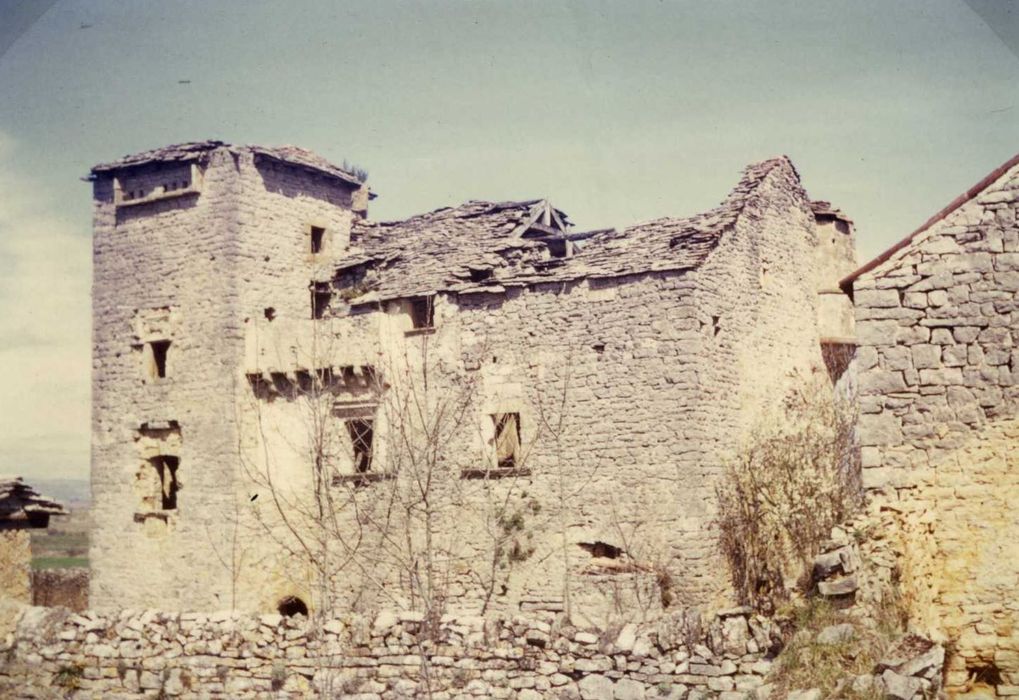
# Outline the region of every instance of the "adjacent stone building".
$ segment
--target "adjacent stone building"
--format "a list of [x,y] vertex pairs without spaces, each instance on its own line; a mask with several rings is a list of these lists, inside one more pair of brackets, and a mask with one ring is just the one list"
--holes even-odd
[[545,200],[468,203],[385,224],[366,218],[371,194],[359,178],[302,149],[234,146],[212,141],[158,149],[93,168],[95,223],[91,599],[93,606],[301,611],[324,605],[368,610],[385,605],[462,611],[563,609],[601,621],[624,609],[649,612],[680,604],[721,604],[730,596],[713,529],[714,486],[724,460],[757,415],[775,405],[796,377],[825,374],[823,347],[848,343],[853,317],[835,282],[855,267],[851,221],[824,202],[811,203],[786,157],[751,165],[721,206],[694,217],[659,219],[620,230],[573,232],[567,215]]
[[947,685],[953,692],[997,685],[999,695],[1019,694],[1019,516],[1015,504],[1019,489],[1019,353],[1019,155],[998,168],[892,248],[844,280],[856,303],[863,480],[873,499],[901,515],[900,567],[904,594],[917,626],[950,642]]
[[32,603],[31,549],[30,529],[48,527],[50,515],[66,514],[64,507],[59,503],[42,496],[19,477],[0,477],[0,598],[8,598],[25,603]]

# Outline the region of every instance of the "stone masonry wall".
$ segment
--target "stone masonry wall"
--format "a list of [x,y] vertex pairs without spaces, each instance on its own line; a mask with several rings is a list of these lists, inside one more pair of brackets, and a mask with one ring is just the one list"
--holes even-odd
[[31,556],[30,535],[28,529],[5,529],[0,531],[0,596],[27,603],[31,601]]
[[0,644],[7,661],[0,669],[0,695],[22,698],[134,698],[149,697],[262,698],[341,697],[363,700],[418,697],[447,698],[485,697],[530,699],[551,698],[594,700],[706,699],[743,700],[761,685],[770,668],[769,653],[778,640],[777,630],[768,622],[741,609],[724,612],[706,621],[695,611],[680,612],[654,626],[629,625],[608,630],[574,628],[553,615],[476,618],[444,618],[431,628],[419,616],[384,612],[373,619],[353,616],[314,623],[301,616],[140,612],[72,614],[62,609],[28,608],[22,612],[15,632]]
[[[239,480],[238,387],[242,385],[247,332],[254,319],[308,320],[311,314],[309,284],[348,243],[352,188],[297,168],[255,159],[250,150],[221,148],[210,153],[191,189],[140,202],[117,203],[114,190],[141,191],[180,181],[190,170],[174,164],[154,164],[97,176],[94,186],[95,212],[93,316],[94,333],[92,474],[94,529],[90,552],[93,569],[90,600],[96,608],[154,604],[168,608],[214,609],[231,605],[232,571],[226,563],[237,533],[228,526],[236,497],[247,489]],[[176,507],[168,510],[161,502],[159,475],[151,460],[165,454],[178,458]],[[155,376],[152,351],[147,342],[169,340],[164,377]],[[320,255],[310,254],[310,226],[325,228],[325,247]]]
[[[437,297],[435,332],[405,335],[410,320],[391,310],[320,322],[324,333],[343,327],[367,329],[361,339],[381,355],[372,363],[389,379],[404,361],[432,365],[431,383],[476,382],[476,390],[453,441],[444,447],[444,464],[433,485],[435,549],[442,552],[445,602],[453,611],[569,609],[574,616],[603,624],[624,615],[657,615],[668,605],[728,605],[728,584],[712,532],[714,488],[726,452],[736,448],[741,431],[764,406],[775,406],[794,375],[820,370],[821,362],[815,310],[815,282],[801,274],[815,255],[813,216],[792,167],[777,168],[746,206],[745,215],[699,270],[542,285],[498,293]],[[351,515],[390,501],[400,484],[384,479],[337,489],[341,531],[362,537],[357,560],[339,579],[340,600],[369,610],[392,596],[404,596],[407,563],[391,564]],[[277,463],[293,451],[293,468],[279,469],[288,484],[308,479],[308,454],[300,462],[301,404],[279,397],[253,407],[263,419],[250,453],[271,454]],[[240,577],[255,584],[242,606],[269,609],[286,594],[308,599],[306,570],[286,559],[246,554],[258,566]],[[490,467],[494,413],[520,413],[523,470],[483,480],[461,479],[462,472]],[[500,579],[491,598],[484,586],[493,565],[492,537],[502,515],[513,516],[522,553],[493,573]],[[375,470],[385,472],[386,422],[377,416]],[[262,491],[252,509],[271,510],[271,499]],[[358,566],[370,567],[370,578],[359,574]],[[507,513],[492,512],[507,502]]]
[[861,412],[860,431],[865,482],[876,502],[901,514],[904,590],[913,601],[914,622],[950,643],[948,687],[962,688],[978,679],[994,679],[1000,695],[1019,691],[1019,608],[1014,600],[1019,581],[1015,544],[1019,536],[1013,501],[1019,482],[1017,407],[1019,400],[1019,356],[1015,348],[1019,326],[1019,169],[1014,168],[963,205],[916,237],[910,244],[855,282]]

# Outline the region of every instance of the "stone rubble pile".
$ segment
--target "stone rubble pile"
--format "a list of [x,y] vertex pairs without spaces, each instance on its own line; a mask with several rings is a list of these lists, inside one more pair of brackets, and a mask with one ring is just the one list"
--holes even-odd
[[742,700],[754,696],[771,667],[770,658],[779,644],[778,630],[772,623],[741,608],[722,612],[707,620],[694,610],[680,611],[649,625],[630,624],[607,630],[576,629],[561,616],[445,617],[431,626],[419,612],[382,612],[373,619],[352,616],[315,623],[302,616],[138,612],[73,614],[65,609],[25,608],[0,649],[9,661],[0,668],[0,695],[30,698],[68,697],[79,698],[199,697],[228,698],[332,696],[366,700],[418,697],[430,686],[433,698],[493,697],[532,700],[549,697],[585,700],[702,699]]
[[[873,509],[833,529],[830,540],[824,544],[814,560],[812,575],[817,592],[839,607],[847,608],[851,616],[861,620],[875,620],[882,612],[878,609],[882,596],[888,595],[896,578],[896,556],[887,535],[894,530],[893,513],[886,509]],[[870,673],[845,678],[840,681],[834,695],[839,696],[848,687],[854,694],[880,696],[890,700],[921,700],[935,696],[941,688],[945,664],[945,648],[917,635],[908,634],[899,640]],[[852,641],[856,633],[853,624],[843,623],[822,629],[815,638],[817,644],[838,644]],[[822,691],[816,689],[794,691],[788,695],[789,700],[822,700]]]

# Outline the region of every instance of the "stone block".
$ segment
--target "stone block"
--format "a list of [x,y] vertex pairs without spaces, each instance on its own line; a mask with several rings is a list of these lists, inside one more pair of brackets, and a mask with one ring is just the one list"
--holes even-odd
[[918,370],[923,369],[940,368],[942,349],[940,345],[926,344],[918,344],[911,347],[913,366]]
[[899,294],[897,290],[891,289],[877,289],[873,290],[860,290],[854,294],[854,304],[858,307],[874,307],[879,308],[896,307],[900,305]]
[[577,686],[583,700],[614,700],[614,686],[613,682],[604,676],[598,675],[587,675],[578,681]]
[[639,682],[628,678],[624,678],[617,681],[613,689],[613,697],[617,700],[644,700],[645,696],[645,686]]
[[912,700],[920,691],[922,686],[920,680],[916,678],[901,675],[891,670],[885,670],[881,677],[885,690],[886,698],[897,700]]

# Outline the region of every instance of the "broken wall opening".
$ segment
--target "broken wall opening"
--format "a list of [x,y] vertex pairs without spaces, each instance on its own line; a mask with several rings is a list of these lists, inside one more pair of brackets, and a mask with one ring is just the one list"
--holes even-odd
[[330,304],[333,295],[330,284],[325,282],[314,282],[311,286],[311,307],[312,319],[323,319]]
[[308,610],[307,606],[303,600],[296,596],[288,596],[281,599],[277,605],[277,610],[279,614],[285,617],[293,617],[299,614],[308,617]]
[[519,413],[510,412],[492,414],[492,418],[495,428],[495,436],[494,440],[497,466],[502,469],[511,469],[516,467],[519,461],[520,439],[520,418]]
[[135,433],[135,442],[142,461],[135,476],[135,491],[138,498],[141,512],[155,512],[176,510],[178,506],[178,496],[181,485],[179,477],[181,442],[181,430],[177,421],[145,422]]

